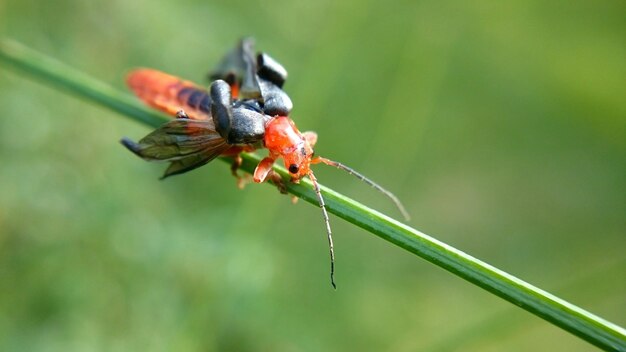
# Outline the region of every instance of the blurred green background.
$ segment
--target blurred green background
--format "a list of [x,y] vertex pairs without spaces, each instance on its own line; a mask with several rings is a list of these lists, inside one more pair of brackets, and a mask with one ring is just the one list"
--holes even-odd
[[[123,90],[125,72],[136,66],[153,67],[205,84],[204,75],[242,35],[254,35],[258,47],[283,63],[291,75],[285,87],[296,105],[292,115],[301,130],[315,130],[320,135],[316,153],[347,163],[400,195],[413,217],[410,225],[622,326],[626,325],[626,8],[623,1],[398,1],[394,3],[346,1],[158,1],[0,0],[0,35],[15,39]],[[594,351],[591,345],[413,255],[334,217],[338,291],[329,286],[327,245],[319,209],[302,202],[294,205],[272,187],[252,185],[238,191],[226,165],[220,161],[188,174],[159,182],[164,165],[144,163],[117,143],[121,135],[137,139],[150,131],[145,126],[1,68],[0,78],[0,351],[463,351]],[[385,198],[341,172],[321,166],[315,170],[321,182],[397,218],[398,214]]]

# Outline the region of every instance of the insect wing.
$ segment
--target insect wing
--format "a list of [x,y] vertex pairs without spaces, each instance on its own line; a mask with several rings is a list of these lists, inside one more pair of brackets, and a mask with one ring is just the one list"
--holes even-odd
[[245,99],[257,99],[262,101],[263,98],[256,73],[257,71],[257,66],[254,54],[254,40],[251,38],[243,38],[237,46],[226,54],[216,69],[209,74],[209,79],[214,80],[221,79],[229,83],[229,85],[238,87],[238,98]]
[[217,157],[221,153],[216,153],[211,150],[206,150],[206,151],[195,154],[178,160],[172,161],[161,178],[163,179],[174,175],[181,174],[199,167],[204,165],[208,163]]
[[120,142],[135,154],[148,161],[170,161],[171,165],[166,171],[163,177],[179,174],[193,169],[208,163],[230,147],[226,142],[215,130],[212,121],[186,119],[180,118],[167,123],[146,136],[137,143],[125,138]]
[[183,80],[177,77],[157,70],[142,68],[131,71],[127,77],[127,83],[130,89],[143,101],[148,105],[174,116],[179,110],[184,109],[188,117],[195,120],[210,120],[210,99],[206,90],[189,81]]

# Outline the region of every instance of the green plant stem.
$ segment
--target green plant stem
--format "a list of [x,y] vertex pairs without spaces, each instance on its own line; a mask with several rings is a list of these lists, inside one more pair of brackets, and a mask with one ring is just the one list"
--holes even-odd
[[[326,187],[320,186],[329,212],[423,258],[488,291],[560,327],[605,350],[618,351],[626,351],[626,330],[576,306],[469,255],[365,206]],[[0,42],[0,62],[32,75],[46,83],[63,89],[79,97],[99,104],[152,127],[156,127],[166,121],[167,117],[140,104],[137,100],[75,70],[12,41],[4,40]],[[319,207],[318,202],[309,180],[304,180],[299,184],[287,183],[287,191]],[[251,174],[261,159],[254,154],[243,154],[244,162],[241,169]],[[284,178],[288,178],[288,173],[283,168],[275,167],[276,171]]]

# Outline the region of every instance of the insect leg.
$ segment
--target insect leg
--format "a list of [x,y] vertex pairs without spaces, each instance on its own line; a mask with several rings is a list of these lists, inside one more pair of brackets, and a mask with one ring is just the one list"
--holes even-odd
[[233,96],[245,99],[262,99],[256,72],[257,66],[254,54],[254,42],[252,38],[243,38],[236,47],[226,54],[218,66],[209,76],[210,80],[225,80],[230,84],[237,87],[233,92],[238,93]]
[[240,104],[233,107],[231,88],[224,80],[215,80],[210,87],[210,97],[212,101],[211,108],[211,113],[215,128],[222,138],[226,139],[227,143],[233,145],[252,145],[262,140],[265,132],[265,116],[249,106]]
[[312,147],[314,147],[317,141],[318,136],[316,135],[318,134],[312,131],[306,131],[302,133],[302,134],[305,139],[309,144]]
[[237,179],[237,186],[239,189],[243,189],[246,183],[244,179],[237,173],[238,169],[242,166],[243,160],[239,154],[238,154],[234,157],[232,165],[231,166],[231,172],[233,176]]
[[241,156],[240,155],[236,155],[233,160],[233,162],[231,165],[231,172],[233,176],[239,179],[240,177],[237,172],[238,170],[241,166],[243,162],[243,160]]
[[251,182],[251,176],[248,174],[244,174],[243,176],[239,175],[237,171],[241,166],[243,162],[243,160],[240,154],[236,154],[233,159],[233,161],[231,165],[231,171],[232,175],[236,178],[237,182],[237,186],[239,189],[243,189],[247,183]]
[[287,189],[284,181],[281,176],[272,169],[272,167],[276,159],[270,156],[263,159],[257,166],[255,170],[253,178],[255,182],[260,183],[270,180],[278,189],[280,193],[285,194],[287,193]]
[[176,112],[175,118],[180,119],[189,119],[189,117],[183,109],[180,110]]
[[268,175],[272,169],[272,167],[276,159],[268,156],[269,157],[264,158],[257,166],[254,172],[254,177],[253,175],[254,182],[259,183],[261,183],[265,181]]
[[230,86],[224,80],[215,80],[210,87],[210,96],[213,103],[211,106],[211,114],[217,131],[224,139],[228,140],[232,124],[232,118],[233,114],[232,109],[232,99]]
[[259,77],[267,80],[275,84],[281,89],[288,75],[286,69],[279,63],[274,59],[265,53],[259,53],[257,56],[257,73]]
[[277,85],[265,79],[259,79],[260,89],[264,100],[263,105],[263,110],[267,115],[274,116],[288,116],[294,106],[289,96]]

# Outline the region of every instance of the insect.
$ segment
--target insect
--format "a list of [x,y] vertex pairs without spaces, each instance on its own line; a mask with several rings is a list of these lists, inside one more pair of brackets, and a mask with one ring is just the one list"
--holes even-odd
[[334,250],[331,227],[325,203],[311,165],[323,163],[346,171],[389,197],[408,220],[408,214],[396,196],[361,174],[341,163],[314,155],[313,148],[317,140],[317,134],[313,132],[300,132],[289,116],[293,106],[290,97],[281,89],[287,78],[287,72],[282,65],[265,53],[254,54],[254,42],[250,39],[244,39],[226,55],[215,71],[210,74],[212,81],[208,91],[189,81],[152,69],[136,69],[128,75],[127,82],[131,90],[148,105],[175,116],[173,120],[166,123],[137,142],[122,137],[121,143],[132,152],[147,161],[166,161],[170,163],[162,178],[186,172],[204,165],[220,155],[235,157],[231,169],[241,187],[243,183],[237,172],[242,162],[240,153],[265,148],[270,152],[257,166],[253,175],[254,182],[272,181],[282,193],[287,193],[283,179],[272,168],[277,159],[282,158],[291,178],[291,182],[297,182],[307,176],[312,182],[324,218],[330,253],[330,277],[332,286],[336,288],[334,277]]

